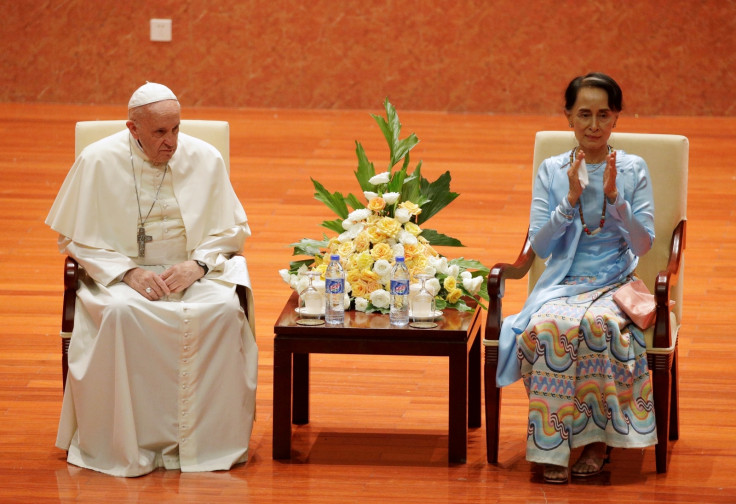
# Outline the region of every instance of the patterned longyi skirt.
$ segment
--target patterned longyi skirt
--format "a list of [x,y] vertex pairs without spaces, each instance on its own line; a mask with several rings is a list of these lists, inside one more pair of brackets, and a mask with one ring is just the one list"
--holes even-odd
[[[651,383],[646,356],[646,345],[642,331],[632,323],[613,300],[612,295],[622,283],[570,297],[555,299],[546,303],[532,317],[525,331],[516,337],[522,378],[529,396],[529,407],[526,458],[531,462],[568,466],[571,449],[595,442],[603,442],[612,447],[646,447],[657,443]],[[581,283],[588,279],[577,277],[567,279],[566,283]]]

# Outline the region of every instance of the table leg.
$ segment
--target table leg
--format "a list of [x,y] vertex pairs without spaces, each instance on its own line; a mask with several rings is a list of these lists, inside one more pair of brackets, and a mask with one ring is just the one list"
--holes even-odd
[[292,352],[275,338],[274,345],[273,400],[273,438],[272,455],[274,459],[288,459],[291,455],[291,440],[292,372]]
[[468,376],[468,427],[473,428],[479,428],[481,425],[481,339],[477,332],[470,337],[474,339],[469,352],[468,357],[469,361]]
[[450,351],[449,357],[449,414],[448,457],[450,463],[465,463],[467,455],[468,415],[468,354],[464,345]]
[[292,398],[293,402],[292,419],[294,424],[302,425],[309,423],[309,354],[303,353],[293,353],[293,387]]

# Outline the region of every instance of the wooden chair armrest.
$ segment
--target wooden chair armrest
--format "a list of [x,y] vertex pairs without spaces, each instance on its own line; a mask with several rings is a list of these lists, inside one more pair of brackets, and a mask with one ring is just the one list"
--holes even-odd
[[500,333],[502,318],[502,299],[504,295],[505,287],[505,281],[509,279],[521,279],[527,274],[536,256],[532,248],[528,233],[524,245],[516,260],[513,264],[505,263],[499,263],[493,266],[489,272],[487,286],[488,284],[489,303],[486,324],[485,339],[490,340],[498,340]]
[[80,272],[80,268],[76,260],[69,256],[65,257],[64,272],[64,289],[62,315],[62,332],[71,333],[74,325],[74,314],[76,298],[76,292],[78,287]]
[[653,348],[669,348],[672,344],[671,340],[670,319],[669,313],[670,311],[670,288],[677,283],[682,256],[685,247],[686,227],[686,220],[682,219],[673,232],[671,242],[669,259],[666,268],[658,273],[655,285],[656,319],[653,340]]
[[[239,302],[244,312],[246,319],[249,319],[248,299],[247,288],[242,285],[236,285],[236,293],[238,297]],[[238,252],[231,257],[242,256],[243,254]]]
[[249,315],[247,295],[247,291],[246,287],[241,285],[236,285],[236,292],[241,306],[244,312],[246,319],[248,319]]

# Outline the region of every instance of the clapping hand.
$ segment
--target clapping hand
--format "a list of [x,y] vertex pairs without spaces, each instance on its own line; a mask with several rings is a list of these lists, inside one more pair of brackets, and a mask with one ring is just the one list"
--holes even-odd
[[603,180],[603,188],[605,196],[609,203],[613,204],[616,200],[618,195],[616,184],[617,169],[616,166],[616,152],[614,149],[606,158],[606,165]]

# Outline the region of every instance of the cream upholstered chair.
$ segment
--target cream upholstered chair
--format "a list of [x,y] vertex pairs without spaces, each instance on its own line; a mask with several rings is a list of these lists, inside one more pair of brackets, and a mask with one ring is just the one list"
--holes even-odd
[[[229,173],[230,168],[229,123],[225,121],[199,120],[182,120],[180,128],[181,132],[204,140],[216,147],[221,153]],[[96,141],[126,129],[126,120],[104,120],[102,121],[84,121],[76,123],[75,134],[75,159],[86,146]]]
[[[659,474],[667,471],[668,441],[679,438],[677,341],[682,317],[683,277],[686,219],[689,144],[687,137],[676,135],[613,133],[609,141],[611,146],[642,157],[647,162],[652,180],[655,208],[655,241],[651,250],[641,258],[636,271],[656,297],[657,313],[655,326],[646,331],[648,361],[653,381],[654,405],[657,425],[656,468]],[[514,264],[499,263],[492,268],[488,276],[489,307],[484,338],[485,352],[484,376],[487,446],[487,462],[496,463],[498,458],[501,390],[496,385],[496,373],[498,362],[498,341],[502,319],[502,301],[506,280],[523,278],[528,272],[528,289],[530,293],[544,269],[544,261],[534,255],[528,237]],[[577,144],[571,131],[543,131],[536,134],[532,180],[536,177],[537,168],[544,159],[571,149]],[[674,300],[675,304],[671,309],[669,300]]]
[[[63,382],[65,387],[68,366],[68,350],[74,325],[74,314],[77,288],[80,277],[85,272],[72,257],[66,257],[64,271],[64,290],[61,337]],[[202,139],[218,149],[224,160],[229,174],[230,168],[230,142],[229,123],[225,121],[199,120],[181,120],[180,132]],[[126,120],[106,120],[104,121],[84,121],[76,123],[75,136],[75,159],[86,146],[96,141],[126,129]],[[237,292],[242,306],[247,316],[246,290],[242,286],[238,286]]]

